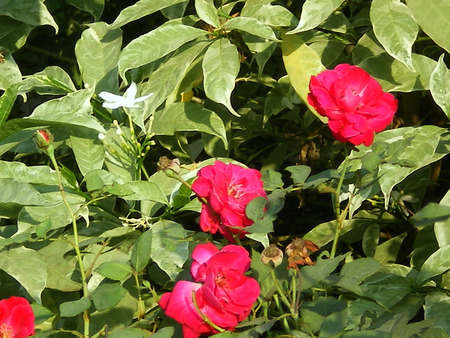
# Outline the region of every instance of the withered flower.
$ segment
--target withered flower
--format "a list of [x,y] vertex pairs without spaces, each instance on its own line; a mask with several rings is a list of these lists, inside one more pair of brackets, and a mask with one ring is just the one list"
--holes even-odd
[[261,255],[261,259],[262,263],[266,265],[270,264],[271,261],[275,267],[279,266],[282,262],[283,258],[283,251],[278,248],[277,248],[275,244],[270,244],[270,246],[262,251]]
[[176,158],[172,160],[165,156],[161,156],[157,164],[158,170],[161,170],[167,173],[168,169],[174,172],[177,176],[180,172],[180,159]]
[[294,268],[298,265],[315,265],[315,262],[311,261],[310,254],[319,250],[319,247],[310,240],[305,240],[301,238],[295,238],[286,248],[286,253],[288,257],[288,268]]

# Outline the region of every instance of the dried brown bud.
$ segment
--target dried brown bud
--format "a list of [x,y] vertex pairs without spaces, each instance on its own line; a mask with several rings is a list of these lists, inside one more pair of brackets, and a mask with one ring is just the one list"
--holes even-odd
[[177,176],[180,172],[180,162],[178,158],[176,158],[172,160],[165,156],[161,156],[157,164],[158,170],[161,170],[167,173],[169,172],[167,171],[173,171]]
[[286,253],[288,257],[288,268],[294,268],[298,265],[314,265],[315,263],[310,259],[310,254],[320,249],[319,247],[311,241],[307,240],[304,240],[300,238],[295,238],[286,248]]
[[267,265],[271,262],[273,263],[274,267],[278,266],[282,263],[283,257],[283,251],[278,248],[277,248],[275,244],[270,244],[270,246],[262,251],[261,256],[261,260],[263,264]]

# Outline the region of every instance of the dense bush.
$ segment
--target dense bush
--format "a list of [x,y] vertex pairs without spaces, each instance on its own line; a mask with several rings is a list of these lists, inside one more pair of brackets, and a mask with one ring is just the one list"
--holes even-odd
[[[0,10],[0,299],[27,298],[35,315],[35,337],[156,337],[214,335],[218,337],[418,337],[445,337],[450,335],[450,216],[449,169],[450,134],[446,128],[450,114],[450,72],[446,66],[450,49],[449,2],[440,0],[305,0],[239,0],[235,1],[191,0],[2,1]],[[14,327],[4,307],[0,307],[0,337]]]

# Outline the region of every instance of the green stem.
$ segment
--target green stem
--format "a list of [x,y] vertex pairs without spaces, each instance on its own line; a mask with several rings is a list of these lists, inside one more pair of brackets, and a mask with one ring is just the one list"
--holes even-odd
[[197,312],[201,317],[205,323],[209,325],[221,333],[224,332],[226,331],[222,328],[213,323],[200,309],[197,303],[195,295],[195,291],[193,291],[192,294],[193,303],[195,308]]
[[344,160],[341,174],[335,194],[334,206],[335,210],[336,220],[334,238],[330,255],[331,259],[335,257],[337,246],[340,231],[342,227],[344,219],[341,216],[340,202],[339,199],[342,186],[345,176],[348,164],[347,148],[345,148],[346,156]]
[[293,314],[294,314],[293,306],[292,305],[288,300],[285,295],[278,282],[275,275],[274,270],[275,269],[271,268],[271,277],[274,284],[276,288],[279,295],[280,295],[281,299],[283,302],[289,309],[292,315]]
[[[287,333],[291,334],[291,330],[286,317],[279,316],[282,317],[282,322],[285,329]],[[283,311],[280,304],[278,296],[275,293],[273,296],[274,299],[279,312],[280,312],[281,315],[283,312]]]
[[[87,287],[87,284],[83,261],[79,245],[78,232],[76,219],[76,215],[72,211],[65,194],[60,171],[56,159],[54,155],[54,150],[53,145],[49,145],[47,151],[48,155],[50,158],[55,169],[57,176],[59,189],[62,197],[63,202],[68,211],[71,216],[74,236],[74,247],[76,254],[80,272],[83,292],[83,297],[88,298],[89,295]],[[83,338],[89,338],[89,311],[87,310],[83,312],[84,328],[84,333]]]
[[140,320],[144,318],[145,314],[145,307],[144,303],[142,299],[142,294],[139,279],[138,272],[136,272],[134,271],[133,273],[135,280],[137,290],[138,294],[138,312],[137,316],[138,320]]

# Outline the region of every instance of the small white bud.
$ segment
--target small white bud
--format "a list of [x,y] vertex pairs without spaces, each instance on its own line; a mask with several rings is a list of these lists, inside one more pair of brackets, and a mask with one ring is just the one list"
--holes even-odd
[[100,140],[104,140],[105,139],[105,135],[103,133],[99,133],[98,135],[98,139]]

